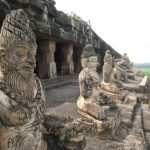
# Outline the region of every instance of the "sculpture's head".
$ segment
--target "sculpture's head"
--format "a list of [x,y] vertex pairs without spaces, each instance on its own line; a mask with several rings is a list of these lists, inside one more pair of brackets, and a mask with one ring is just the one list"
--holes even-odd
[[37,46],[35,36],[30,27],[29,26],[29,21],[27,16],[24,11],[25,10],[20,9],[11,11],[11,13],[7,15],[4,21],[1,29],[0,42],[0,65],[2,72],[3,76],[5,76],[8,72],[15,71],[25,78],[30,78],[33,74],[33,73],[36,63],[35,57],[36,53]]
[[35,66],[36,62],[35,58],[37,46],[35,36],[30,27],[29,26],[29,21],[27,16],[24,11],[25,10],[19,9],[11,11],[11,13],[7,15],[4,21],[1,29],[0,42],[0,66],[2,74],[2,78],[8,86],[10,86],[14,92],[18,95],[23,97],[26,99],[30,99],[34,97],[35,82],[34,77],[34,73],[33,73]]
[[82,56],[81,61],[83,69],[84,68],[89,68],[93,70],[97,70],[96,69],[98,65],[97,55],[92,45],[91,44],[87,44],[83,49],[82,52]]
[[111,54],[110,50],[106,50],[106,54]]

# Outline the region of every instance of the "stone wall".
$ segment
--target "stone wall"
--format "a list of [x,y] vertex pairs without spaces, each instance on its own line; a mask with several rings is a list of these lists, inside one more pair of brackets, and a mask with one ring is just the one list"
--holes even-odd
[[[120,57],[120,54],[116,52],[113,48],[98,36],[85,21],[76,19],[67,15],[63,12],[59,11],[55,8],[55,2],[52,0],[4,0],[0,2],[0,27],[3,21],[6,14],[13,9],[23,8],[28,15],[30,22],[31,27],[35,33],[37,40],[38,47],[37,56],[37,67],[36,72],[40,78],[52,78],[52,79],[57,77],[58,68],[57,67],[61,68],[60,74],[72,74],[74,71],[79,73],[81,67],[80,62],[81,61],[73,62],[74,58],[72,57],[76,56],[81,57],[74,53],[80,53],[84,45],[89,42],[92,43],[97,52],[100,59],[99,59],[101,66],[99,69],[101,69],[103,64],[103,60],[104,54],[107,49],[110,49],[114,57]],[[56,57],[57,49],[61,52],[62,56],[58,62],[55,61]],[[63,55],[66,55],[64,59]],[[61,62],[63,64],[58,64]],[[79,66],[80,68],[75,68]]]

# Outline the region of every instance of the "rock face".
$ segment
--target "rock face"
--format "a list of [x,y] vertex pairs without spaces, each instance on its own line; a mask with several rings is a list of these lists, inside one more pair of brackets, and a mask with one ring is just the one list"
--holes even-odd
[[[0,4],[0,26],[1,26],[6,14],[14,9],[22,8],[28,14],[30,22],[30,26],[34,32],[36,36],[38,46],[37,55],[36,70],[36,74],[41,78],[51,78],[51,79],[55,78],[59,75],[77,73],[81,71],[81,66],[80,59],[81,49],[89,42],[91,42],[97,53],[101,59],[98,59],[99,63],[103,65],[103,60],[104,54],[107,49],[111,50],[113,56],[117,58],[121,56],[114,50],[114,49],[98,36],[91,28],[89,24],[82,20],[77,19],[69,16],[62,12],[57,10],[55,7],[55,2],[52,0],[36,0],[32,1],[14,0],[16,1],[3,0]],[[98,69],[102,70],[102,66]]]

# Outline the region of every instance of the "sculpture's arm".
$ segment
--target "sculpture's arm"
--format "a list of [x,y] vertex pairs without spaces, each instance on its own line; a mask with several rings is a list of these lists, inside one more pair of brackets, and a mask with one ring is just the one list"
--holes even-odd
[[[0,122],[5,126],[15,126],[24,124],[27,120],[28,117],[27,116],[26,110],[22,108],[20,108],[22,107],[17,105],[20,105],[16,103],[8,97],[0,90]],[[19,108],[17,110],[11,105],[14,104]]]
[[16,126],[24,124],[27,120],[27,117],[25,112],[24,111],[24,110],[13,111],[12,109],[7,107],[8,106],[5,106],[0,103],[0,122],[5,126]]

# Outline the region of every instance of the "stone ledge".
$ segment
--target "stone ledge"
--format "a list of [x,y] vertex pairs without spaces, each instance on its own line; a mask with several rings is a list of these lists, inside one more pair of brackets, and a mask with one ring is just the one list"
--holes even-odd
[[113,109],[107,112],[106,117],[107,115],[107,120],[102,120],[104,121],[97,120],[92,117],[88,117],[91,116],[87,114],[85,115],[80,115],[82,114],[78,113],[76,103],[65,103],[57,107],[53,108],[48,108],[46,112],[46,115],[50,114],[51,115],[56,116],[59,118],[72,118],[72,120],[76,120],[80,118],[81,118],[80,128],[82,128],[82,130],[86,135],[97,136],[102,139],[110,139],[114,136],[116,131],[120,124],[121,120],[120,121],[120,116],[118,110],[119,109]]
[[132,126],[133,116],[135,108],[135,106],[136,104],[132,105],[134,106],[130,106],[126,104],[117,104],[118,108],[119,107],[121,115],[122,120],[126,125],[131,126]]
[[150,110],[148,105],[146,104],[142,104],[142,114],[143,128],[144,132],[150,132]]
[[145,136],[147,144],[147,146],[148,150],[150,149],[150,132],[145,132]]

